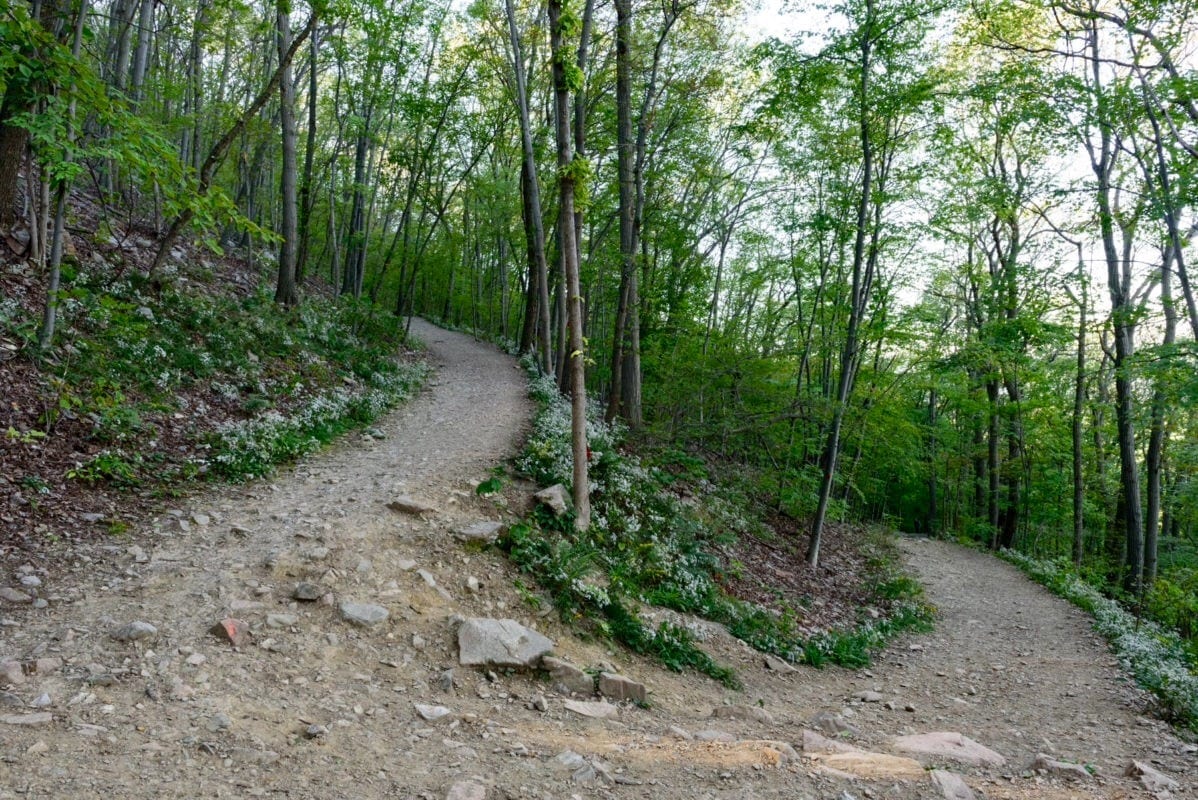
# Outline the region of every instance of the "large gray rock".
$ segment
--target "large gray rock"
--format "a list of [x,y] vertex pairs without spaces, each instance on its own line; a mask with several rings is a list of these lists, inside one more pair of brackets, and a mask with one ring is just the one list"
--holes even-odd
[[458,528],[455,532],[456,537],[462,541],[470,543],[489,544],[494,542],[503,531],[505,525],[501,522],[483,520]]
[[469,618],[462,622],[458,629],[459,661],[463,666],[495,666],[533,668],[539,664],[542,657],[553,649],[554,643],[543,635],[509,619]]
[[534,499],[539,503],[545,505],[558,517],[565,515],[571,507],[571,499],[564,485],[559,483],[542,490],[534,494]]
[[894,741],[894,747],[898,750],[934,760],[942,758],[975,766],[1002,767],[1006,762],[1005,758],[998,753],[957,732],[931,732],[899,737]]
[[1041,772],[1058,777],[1067,778],[1075,780],[1089,780],[1092,776],[1083,765],[1053,759],[1048,755],[1040,753],[1035,758],[1031,765],[1030,770]]
[[931,770],[930,777],[932,783],[946,800],[976,800],[975,794],[959,774],[943,770]]
[[563,704],[566,709],[582,716],[597,719],[612,719],[618,716],[618,707],[602,700],[593,702],[572,700],[565,700]]
[[117,628],[111,632],[111,637],[117,641],[128,642],[155,638],[158,632],[156,627],[149,623],[142,621],[133,621]]
[[600,694],[614,700],[631,700],[637,703],[645,703],[647,699],[647,690],[643,684],[616,673],[602,672],[599,676],[598,686]]
[[562,659],[549,656],[544,656],[541,661],[541,669],[548,672],[555,690],[560,691],[565,694],[576,693],[588,695],[593,694],[595,686],[592,676],[576,666]]
[[1172,792],[1181,789],[1178,781],[1151,766],[1145,762],[1133,760],[1125,770],[1125,776],[1138,778],[1147,791],[1157,797],[1163,797]]

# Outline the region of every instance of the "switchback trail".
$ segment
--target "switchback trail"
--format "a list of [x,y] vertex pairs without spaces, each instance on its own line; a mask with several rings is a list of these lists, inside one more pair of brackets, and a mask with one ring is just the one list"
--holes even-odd
[[[949,767],[985,798],[1143,797],[1146,791],[1121,773],[1131,759],[1151,762],[1183,783],[1173,796],[1195,796],[1196,755],[1161,723],[1142,716],[1146,698],[1127,684],[1081,614],[989,556],[937,542],[904,541],[903,548],[941,613],[934,633],[900,640],[868,671],[767,669],[763,657],[709,623],[691,622],[715,657],[738,668],[746,689],[732,692],[695,673],[678,675],[602,642],[578,639],[550,611],[525,604],[513,569],[495,552],[462,546],[453,532],[481,520],[508,521],[526,506],[531,486],[517,483],[496,499],[478,499],[473,487],[516,450],[532,412],[522,371],[496,349],[416,320],[412,330],[427,343],[437,372],[421,395],[379,424],[379,435],[342,443],[268,480],[195,497],[124,541],[77,552],[71,563],[46,573],[6,563],[0,586],[15,587],[21,575],[38,578],[47,609],[0,601],[0,798],[189,798],[202,797],[539,799],[613,797],[674,800],[881,797],[909,800],[944,796],[918,764],[902,760],[895,736],[932,731],[957,731],[1005,755],[1004,766],[971,766],[932,756],[924,764]],[[608,720],[572,712],[543,675],[460,667],[454,626],[461,617],[514,618],[557,641],[556,654],[584,668],[615,670],[648,686],[650,708],[621,705]],[[852,763],[823,760],[808,730],[822,711],[825,725],[854,726]],[[1026,770],[1037,753],[1093,766],[1098,776],[1079,782]],[[208,630],[226,616],[245,620],[253,635],[237,648]],[[390,616],[370,627],[350,625],[340,608],[346,601],[377,607]],[[155,628],[146,638],[121,641],[112,635],[134,621]],[[405,494],[432,508],[417,516],[387,508]],[[293,598],[299,583],[311,584],[312,603]]]

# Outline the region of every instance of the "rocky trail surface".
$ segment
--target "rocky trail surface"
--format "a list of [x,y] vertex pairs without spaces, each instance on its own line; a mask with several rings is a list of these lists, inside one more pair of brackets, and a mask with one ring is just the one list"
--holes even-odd
[[[715,657],[738,668],[746,689],[732,692],[697,674],[672,674],[625,651],[577,638],[551,613],[523,603],[512,568],[498,555],[462,539],[485,537],[524,508],[534,487],[515,484],[496,499],[478,499],[472,488],[517,447],[531,413],[521,370],[490,346],[415,322],[438,370],[426,391],[359,441],[346,442],[267,481],[196,496],[128,539],[73,553],[53,569],[5,563],[0,595],[0,798],[168,798],[239,797],[512,800],[519,798],[789,798],[1055,798],[1198,797],[1198,756],[1165,725],[1144,715],[1147,699],[1127,684],[1084,616],[991,557],[937,542],[909,541],[902,546],[941,613],[934,633],[901,639],[867,671],[793,669],[759,655],[711,624],[693,623]],[[647,690],[647,707],[625,700]],[[1145,775],[1124,775],[1133,760]],[[524,671],[504,664],[540,664]]]

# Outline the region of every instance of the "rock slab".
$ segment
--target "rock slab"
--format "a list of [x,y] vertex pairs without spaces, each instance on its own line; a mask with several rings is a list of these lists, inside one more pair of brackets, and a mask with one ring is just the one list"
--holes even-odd
[[548,673],[556,690],[564,690],[565,694],[576,693],[589,695],[594,692],[594,682],[591,675],[574,665],[564,660],[550,656],[544,656],[541,661],[541,668]]
[[483,520],[458,528],[454,533],[459,540],[469,543],[488,544],[495,542],[503,530],[505,526],[500,522]]
[[459,661],[463,666],[493,666],[531,668],[538,665],[542,657],[551,651],[554,645],[553,641],[511,619],[469,618],[462,622],[458,629]]
[[949,771],[941,770],[931,770],[930,777],[933,786],[937,788],[946,800],[976,800],[976,796],[960,775]]
[[647,691],[645,685],[624,676],[609,672],[602,672],[599,676],[598,686],[600,694],[615,701],[628,700],[643,704],[647,699]]
[[957,732],[931,732],[899,737],[894,740],[894,747],[898,750],[931,759],[942,758],[974,766],[999,767],[1005,765],[1006,759],[998,753]]
[[388,508],[397,512],[412,515],[422,515],[428,513],[436,512],[435,506],[407,495],[402,495],[387,504]]
[[559,483],[553,485],[534,494],[534,498],[537,502],[546,506],[558,517],[565,515],[570,510],[571,502],[570,497],[563,484]]
[[340,604],[340,612],[343,619],[352,624],[361,627],[373,627],[387,620],[389,616],[389,612],[381,606],[371,604],[346,601]]

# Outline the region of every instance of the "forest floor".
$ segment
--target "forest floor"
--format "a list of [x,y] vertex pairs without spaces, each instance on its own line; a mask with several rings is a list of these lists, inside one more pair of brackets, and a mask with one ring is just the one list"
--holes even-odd
[[[489,345],[417,322],[412,329],[427,345],[436,373],[420,396],[379,423],[383,438],[352,438],[263,482],[209,490],[116,539],[77,543],[48,567],[6,560],[0,586],[36,590],[46,608],[0,602],[0,798],[179,798],[216,797],[503,799],[620,797],[698,800],[705,798],[925,798],[945,796],[922,767],[947,767],[984,798],[1116,798],[1149,796],[1124,770],[1133,759],[1151,765],[1181,783],[1157,796],[1198,797],[1198,755],[1165,724],[1146,715],[1149,698],[1129,684],[1083,614],[985,554],[934,541],[904,540],[901,548],[939,613],[933,633],[901,637],[867,670],[767,670],[764,657],[710,625],[705,647],[740,673],[744,690],[728,690],[702,675],[665,672],[656,663],[575,635],[548,610],[534,611],[514,585],[517,574],[498,552],[463,547],[452,531],[479,520],[509,520],[525,509],[533,486],[516,481],[495,498],[478,498],[472,489],[517,449],[532,411],[522,370]],[[459,665],[453,624],[462,617],[513,617],[556,641],[555,653],[581,667],[615,670],[648,686],[648,706],[619,705],[610,719],[594,719],[572,712],[541,673],[487,673]],[[934,731],[956,731],[1005,756],[1005,765],[973,766],[940,755],[904,762],[894,737]],[[825,725],[852,725],[856,753],[828,756],[808,730],[822,711]],[[337,611],[346,600],[383,606],[391,616],[374,627],[352,627]],[[253,638],[237,648],[208,630],[230,615],[248,622]],[[1038,753],[1089,767],[1089,777],[1029,769]],[[416,518],[387,508],[401,494],[427,501],[435,510]],[[111,633],[132,622],[150,623],[156,631],[142,640],[118,641]],[[319,600],[304,604],[291,599],[295,585],[304,581],[319,585]]]

